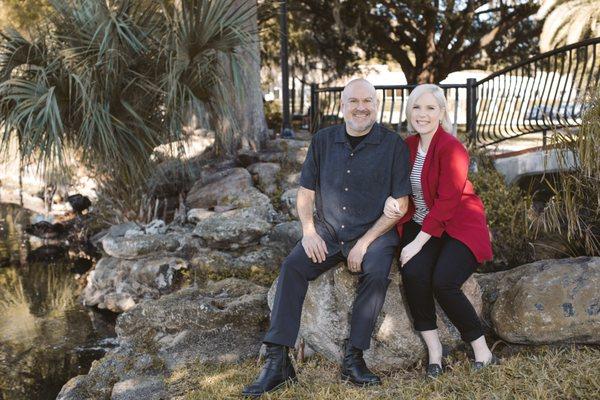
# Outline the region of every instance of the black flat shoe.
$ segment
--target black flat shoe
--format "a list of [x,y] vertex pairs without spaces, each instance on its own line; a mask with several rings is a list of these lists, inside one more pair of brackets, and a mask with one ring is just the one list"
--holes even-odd
[[443,370],[440,364],[428,364],[426,371],[426,377],[434,379],[439,377],[439,376],[443,374]]
[[483,362],[475,361],[472,366],[473,371],[479,371],[488,366],[493,365],[500,365],[500,359],[494,355],[492,355],[492,357],[489,362],[485,363]]

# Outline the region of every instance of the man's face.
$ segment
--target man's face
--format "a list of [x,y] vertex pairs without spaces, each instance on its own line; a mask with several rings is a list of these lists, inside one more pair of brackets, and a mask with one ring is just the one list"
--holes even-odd
[[378,101],[372,87],[364,82],[356,82],[345,89],[345,95],[342,96],[342,109],[345,122],[347,126],[352,132],[348,133],[365,133],[372,127],[376,120]]

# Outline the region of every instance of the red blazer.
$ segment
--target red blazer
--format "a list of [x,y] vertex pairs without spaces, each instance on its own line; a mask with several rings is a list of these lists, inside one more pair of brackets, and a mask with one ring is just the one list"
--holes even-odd
[[[456,138],[443,130],[440,126],[434,135],[428,149],[422,171],[421,182],[424,199],[430,211],[425,218],[422,225],[422,230],[435,237],[439,237],[445,232],[450,236],[464,243],[472,252],[479,263],[492,259],[492,250],[483,203],[475,193],[472,184],[467,178],[469,163],[469,155],[462,143]],[[419,135],[413,135],[406,139],[410,154],[411,169],[415,161],[419,140]],[[402,235],[402,225],[411,220],[414,213],[414,206],[411,199],[407,214],[397,223],[398,234]]]

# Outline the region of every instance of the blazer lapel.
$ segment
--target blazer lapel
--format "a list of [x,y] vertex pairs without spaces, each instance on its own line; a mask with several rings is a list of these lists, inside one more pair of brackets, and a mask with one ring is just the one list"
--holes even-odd
[[[433,205],[433,199],[431,193],[429,184],[437,178],[437,177],[431,175],[436,171],[431,171],[430,167],[435,154],[435,149],[440,137],[442,134],[442,129],[440,125],[434,134],[434,135],[427,151],[421,175],[421,183],[424,199],[429,209],[431,209]],[[417,147],[418,145],[418,139],[417,141]]]

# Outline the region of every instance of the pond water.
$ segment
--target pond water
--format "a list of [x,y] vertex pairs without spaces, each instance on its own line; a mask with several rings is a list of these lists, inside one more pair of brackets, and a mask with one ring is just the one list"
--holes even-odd
[[61,388],[71,377],[87,373],[92,362],[103,356],[107,349],[114,345],[114,329],[115,315],[81,306],[78,296],[84,284],[81,275],[94,264],[90,258],[73,256],[64,248],[45,244],[29,238],[24,231],[32,215],[27,211],[15,205],[0,204],[0,400],[18,400],[55,399]]

